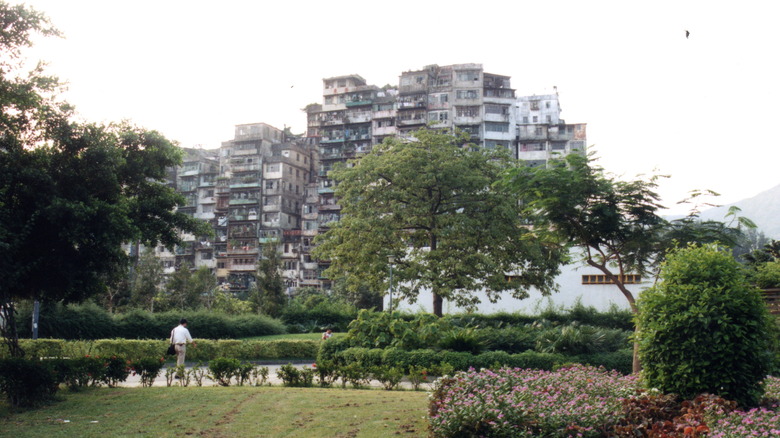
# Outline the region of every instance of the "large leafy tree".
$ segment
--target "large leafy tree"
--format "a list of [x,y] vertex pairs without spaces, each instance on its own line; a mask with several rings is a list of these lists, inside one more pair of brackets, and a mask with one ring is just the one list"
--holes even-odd
[[[394,264],[394,293],[414,303],[421,288],[429,288],[433,293],[433,312],[441,317],[443,300],[448,299],[462,306],[473,306],[480,301],[475,291],[485,290],[489,299],[494,300],[505,290],[518,299],[528,297],[528,287],[535,286],[545,293],[552,291],[562,254],[555,246],[548,246],[540,239],[533,239],[525,226],[516,198],[508,191],[493,185],[504,171],[516,164],[501,150],[478,150],[463,137],[425,129],[414,133],[415,140],[388,138],[357,162],[332,171],[330,175],[337,182],[336,195],[342,208],[342,218],[317,239],[316,256],[331,263],[324,274],[356,293],[363,287],[388,291],[390,256]],[[507,281],[506,273],[514,273],[514,281]]]
[[277,248],[278,242],[272,242],[263,246],[262,255],[257,264],[256,277],[256,281],[250,294],[250,299],[255,310],[274,317],[279,317],[287,301],[287,297],[281,272],[282,266],[281,255]]
[[122,242],[135,241],[172,246],[177,243],[180,230],[203,232],[203,227],[193,218],[175,211],[184,200],[164,183],[167,168],[181,162],[181,152],[175,145],[157,132],[144,130],[125,123],[106,126],[73,122],[73,108],[57,100],[58,80],[44,75],[41,67],[24,72],[20,49],[29,45],[32,33],[57,34],[42,15],[24,6],[12,6],[0,1],[0,163],[0,279],[0,314],[4,322],[0,327],[13,355],[22,355],[16,331],[14,303],[21,299],[78,301],[103,291],[120,277],[129,258],[121,247]]
[[[741,233],[740,225],[753,226],[749,220],[737,217],[737,210],[730,211],[737,226],[716,221],[699,221],[697,211],[679,220],[667,221],[658,214],[662,207],[656,189],[660,176],[652,176],[646,179],[622,180],[605,172],[590,157],[572,154],[541,167],[517,167],[507,172],[501,185],[512,188],[523,202],[526,215],[533,218],[532,231],[541,239],[555,241],[582,251],[584,262],[602,272],[627,300],[633,312],[637,313],[636,298],[627,286],[628,274],[638,274],[643,277],[655,277],[658,267],[668,251],[676,246],[691,243],[703,243],[720,242],[727,245],[736,245]],[[635,343],[634,354],[634,371],[639,371],[640,367]]]

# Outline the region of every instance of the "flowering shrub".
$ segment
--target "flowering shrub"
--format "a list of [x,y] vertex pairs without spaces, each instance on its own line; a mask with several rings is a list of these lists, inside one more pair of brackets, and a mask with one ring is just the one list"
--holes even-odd
[[160,374],[164,364],[165,358],[155,358],[147,357],[131,362],[130,365],[133,371],[133,375],[139,375],[141,381],[142,387],[150,387],[153,385],[154,381]]
[[780,390],[780,378],[774,377],[769,377],[764,381],[765,391],[762,407],[751,409],[747,411],[722,409],[712,409],[708,411],[708,419],[712,425],[712,433],[707,437],[714,438],[734,438],[751,436],[760,437],[775,437],[780,436]]
[[780,436],[780,411],[763,408],[755,408],[746,412],[738,411],[734,411],[715,420],[709,438],[731,438],[754,437],[775,437]]
[[769,377],[764,381],[765,389],[765,398],[772,399],[780,399],[780,377]]
[[507,369],[460,372],[453,377],[442,378],[437,382],[430,404],[430,417],[432,436],[437,437],[483,436],[498,437],[563,436],[600,436],[605,432],[603,428],[616,422],[622,415],[622,399],[636,392],[638,385],[635,378],[587,366],[575,366],[552,372],[539,370]]

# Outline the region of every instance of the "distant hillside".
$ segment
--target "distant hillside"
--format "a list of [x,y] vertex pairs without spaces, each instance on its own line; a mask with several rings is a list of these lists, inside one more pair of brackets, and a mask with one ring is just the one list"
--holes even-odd
[[758,227],[768,238],[780,240],[780,184],[753,197],[736,202],[732,204],[709,209],[702,212],[701,217],[705,219],[718,220],[723,221],[729,207],[732,205],[739,207],[742,215],[754,221]]

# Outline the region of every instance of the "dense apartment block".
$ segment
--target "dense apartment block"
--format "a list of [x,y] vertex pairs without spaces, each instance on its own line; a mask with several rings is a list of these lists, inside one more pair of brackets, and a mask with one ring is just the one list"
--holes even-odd
[[263,123],[236,125],[234,139],[224,142],[218,150],[187,149],[182,167],[172,170],[171,181],[188,201],[180,210],[213,224],[214,237],[184,236],[185,243],[173,252],[158,247],[157,252],[168,273],[181,266],[206,266],[214,270],[219,282],[234,291],[247,290],[255,280],[256,266],[265,246],[274,244],[281,255],[283,275],[289,294],[302,287],[330,288],[330,281],[321,275],[328,262],[313,260],[310,254],[316,236],[340,219],[341,210],[329,172],[336,164],[360,157],[386,138],[396,136],[413,141],[412,132],[423,127],[468,133],[475,144],[488,148],[507,148],[518,158],[540,166],[556,155],[585,152],[586,124],[567,124],[560,118],[561,110],[557,93],[517,97],[510,76],[485,72],[482,64],[471,64],[433,65],[400,73],[398,88],[374,86],[357,74],[323,78],[321,102],[305,106],[307,122],[305,135],[287,136],[284,131]]
[[517,98],[517,106],[518,122],[516,126],[515,156],[531,165],[544,165],[548,160],[557,156],[573,153],[584,153],[586,146],[586,124],[567,124],[560,117],[561,110],[557,92],[556,94],[527,96]]

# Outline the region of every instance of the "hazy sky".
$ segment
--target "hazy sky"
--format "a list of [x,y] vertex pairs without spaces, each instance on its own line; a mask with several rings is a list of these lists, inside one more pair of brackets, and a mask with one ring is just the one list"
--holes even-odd
[[588,124],[588,141],[607,170],[628,177],[655,171],[672,176],[662,182],[660,191],[668,208],[693,189],[712,189],[722,194],[718,202],[726,203],[753,196],[780,183],[777,173],[780,141],[774,129],[780,121],[780,61],[777,54],[780,33],[777,18],[780,7],[771,2],[725,1],[562,1],[294,1],[32,0],[24,2],[46,13],[66,38],[40,41],[30,56],[48,61],[49,71],[70,83],[66,97],[87,121],[113,121],[127,119],[147,128],[157,130],[184,146],[216,147],[233,136],[234,124],[261,122],[303,133],[306,121],[301,107],[321,100],[322,78],[357,73],[374,85],[397,84],[399,73],[432,64],[482,63],[487,72],[510,75],[519,95],[549,93],[557,85],[566,122]]

